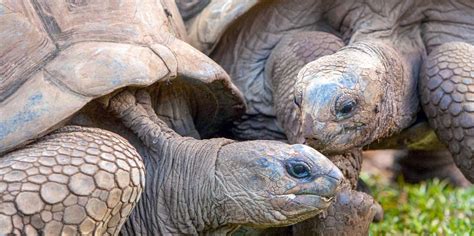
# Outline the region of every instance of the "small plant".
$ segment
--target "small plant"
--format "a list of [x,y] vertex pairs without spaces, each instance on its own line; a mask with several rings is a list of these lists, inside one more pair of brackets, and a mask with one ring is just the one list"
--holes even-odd
[[384,217],[383,222],[372,224],[370,230],[370,235],[474,235],[474,187],[466,188],[455,188],[447,184],[447,182],[436,179],[418,184],[407,184],[402,179],[398,179],[396,183],[387,184],[382,182],[380,177],[366,173],[362,173],[361,177],[368,185],[373,192],[374,196],[384,208]]

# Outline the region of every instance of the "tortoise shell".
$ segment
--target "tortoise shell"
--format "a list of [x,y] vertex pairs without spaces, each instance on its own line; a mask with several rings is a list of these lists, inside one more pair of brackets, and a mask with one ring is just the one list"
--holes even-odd
[[183,23],[173,0],[130,0],[126,1],[110,0],[48,0],[28,1],[11,0],[0,3],[0,76],[0,153],[8,151],[59,127],[76,112],[92,100],[110,94],[119,89],[128,86],[149,86],[159,81],[167,80],[171,82],[177,77],[184,77],[189,81],[205,84],[212,96],[215,114],[208,116],[208,128],[237,116],[244,108],[241,94],[231,82],[229,77],[223,69],[200,52],[181,40],[186,37]]

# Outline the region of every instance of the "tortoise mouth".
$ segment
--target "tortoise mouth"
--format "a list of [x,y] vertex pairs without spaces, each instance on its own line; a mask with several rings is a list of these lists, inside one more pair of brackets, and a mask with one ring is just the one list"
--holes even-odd
[[309,214],[313,212],[325,209],[332,203],[336,196],[330,197],[321,196],[313,194],[305,194],[287,194],[277,195],[275,199],[283,200],[283,202],[279,201],[281,208],[289,210],[289,209],[299,211],[301,211],[300,214]]
[[320,213],[331,205],[333,201],[333,198],[323,197],[317,195],[307,194],[282,194],[280,195],[275,195],[268,199],[270,204],[272,207],[272,212],[276,211],[280,212],[284,216],[283,220],[278,219],[276,223],[274,218],[271,223],[274,227],[277,222],[278,227],[290,225],[310,218],[315,216]]
[[330,174],[323,176],[324,180],[320,181],[316,180],[315,186],[319,186],[323,185],[327,187],[302,188],[291,189],[284,194],[278,195],[276,196],[280,196],[288,198],[289,200],[300,199],[308,197],[317,197],[323,201],[328,202],[332,200],[337,194],[341,188],[341,184],[343,179],[336,176],[332,176]]
[[292,201],[297,201],[302,199],[303,198],[317,198],[325,202],[330,202],[336,197],[334,196],[322,196],[317,194],[309,193],[301,192],[303,193],[289,194],[285,194],[279,195],[277,196],[285,197]]

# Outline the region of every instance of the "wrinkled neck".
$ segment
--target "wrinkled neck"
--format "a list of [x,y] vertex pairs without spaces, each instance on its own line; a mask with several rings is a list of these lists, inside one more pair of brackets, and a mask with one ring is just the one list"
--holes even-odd
[[299,70],[304,66],[303,61],[306,59],[302,57],[295,52],[291,48],[279,45],[274,49],[266,66],[269,69],[266,77],[266,81],[273,93],[273,104],[276,117],[286,136],[291,140],[291,137],[296,136],[301,127],[299,120],[300,114],[298,106],[294,103],[293,99],[294,87],[296,83],[296,77]]
[[225,224],[225,219],[217,217],[216,202],[214,195],[219,185],[215,183],[215,163],[220,147],[230,141],[225,139],[199,140],[188,138],[183,138],[172,142],[163,143],[159,152],[145,147],[140,151],[144,158],[146,170],[146,187],[141,199],[124,227],[124,234],[137,235],[157,235],[184,234],[197,235],[219,227]]
[[121,232],[126,235],[152,235],[189,234],[194,235],[225,225],[225,219],[219,218],[218,212],[214,210],[217,206],[214,197],[217,185],[215,181],[215,168],[219,150],[224,144],[232,142],[232,140],[222,139],[199,140],[189,137],[182,137],[171,129],[156,115],[151,107],[151,101],[146,93],[137,92],[136,95],[126,92],[112,101],[109,110],[119,118],[125,126],[134,132],[142,142],[137,147],[145,163],[146,172],[145,190],[137,206]]

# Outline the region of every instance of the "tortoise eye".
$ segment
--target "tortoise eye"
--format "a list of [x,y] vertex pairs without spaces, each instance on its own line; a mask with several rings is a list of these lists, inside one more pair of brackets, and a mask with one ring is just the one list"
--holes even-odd
[[339,113],[343,114],[347,114],[351,113],[354,109],[355,107],[355,103],[356,105],[355,101],[348,101],[344,103],[340,109]]
[[295,178],[299,179],[303,179],[307,178],[311,176],[311,171],[307,164],[303,162],[299,161],[293,161],[288,161],[286,165],[286,169],[289,174],[290,175]]
[[357,101],[353,98],[349,96],[345,96],[343,95],[337,99],[335,106],[336,115],[338,119],[345,119],[351,117],[357,105]]

